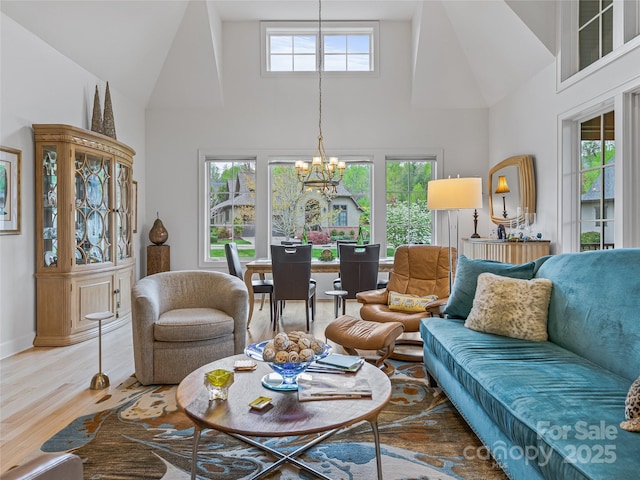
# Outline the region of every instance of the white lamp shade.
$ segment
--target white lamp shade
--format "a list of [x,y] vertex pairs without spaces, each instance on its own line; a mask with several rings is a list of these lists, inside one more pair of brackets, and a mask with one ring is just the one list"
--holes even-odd
[[463,178],[451,178],[428,181],[427,198],[427,208],[430,210],[444,210],[475,209],[482,208],[483,204],[482,197],[482,179],[473,177]]

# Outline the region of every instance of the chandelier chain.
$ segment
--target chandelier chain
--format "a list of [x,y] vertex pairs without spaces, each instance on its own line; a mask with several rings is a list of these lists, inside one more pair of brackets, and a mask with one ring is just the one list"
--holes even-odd
[[318,12],[319,10],[318,19],[318,30],[319,52],[318,72],[319,82],[319,137],[322,138],[322,81],[323,59],[323,49],[322,26],[322,13],[321,0],[319,0],[318,5],[319,5]]

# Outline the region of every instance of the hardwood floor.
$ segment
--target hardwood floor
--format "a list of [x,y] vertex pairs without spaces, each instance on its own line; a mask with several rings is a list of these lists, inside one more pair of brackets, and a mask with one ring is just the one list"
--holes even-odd
[[[89,389],[90,380],[98,370],[98,346],[97,339],[66,347],[35,347],[7,358],[0,360],[0,473],[36,455],[40,446],[50,437],[84,412],[91,403],[105,394],[108,390],[95,391]],[[116,387],[134,373],[132,337],[130,325],[128,324],[103,336],[103,371],[109,376],[111,388]],[[263,311],[259,311],[259,299],[255,306],[253,318],[247,334],[247,344],[272,338],[273,333],[269,318],[268,300]],[[278,331],[305,330],[304,302],[287,301]],[[325,326],[334,318],[332,301],[317,301],[316,321],[311,324],[310,333],[323,339]],[[351,299],[347,304],[347,314],[358,316],[359,304]]]

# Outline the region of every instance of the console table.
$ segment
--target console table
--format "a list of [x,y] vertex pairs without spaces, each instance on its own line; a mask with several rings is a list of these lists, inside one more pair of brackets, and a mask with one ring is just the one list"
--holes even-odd
[[546,240],[526,241],[513,242],[501,240],[485,239],[463,239],[464,247],[463,252],[466,257],[472,259],[477,259],[494,260],[502,262],[517,264],[529,262],[546,255],[550,254],[550,241]]

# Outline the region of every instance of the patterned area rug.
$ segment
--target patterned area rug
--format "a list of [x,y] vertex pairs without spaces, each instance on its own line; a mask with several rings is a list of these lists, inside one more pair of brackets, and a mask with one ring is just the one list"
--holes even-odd
[[[47,441],[40,449],[45,452],[72,451],[83,458],[85,479],[150,479],[183,480],[190,478],[193,425],[177,407],[175,398],[176,386],[142,386],[132,378],[96,402],[89,411]],[[391,401],[380,414],[378,421],[381,441],[383,474],[385,479],[447,479],[500,480],[508,478],[491,459],[487,459],[487,452],[441,391],[427,386],[423,364],[396,363],[396,371],[391,378],[393,389]],[[369,480],[377,477],[373,435],[368,422],[361,422],[338,432],[309,450],[298,458],[332,479]],[[250,478],[270,465],[275,460],[272,456],[222,433],[206,429],[202,435],[198,459],[200,464],[199,478],[232,479]],[[289,452],[308,441],[312,436],[259,439],[278,451]],[[289,465],[262,478],[273,479],[315,478]]]

